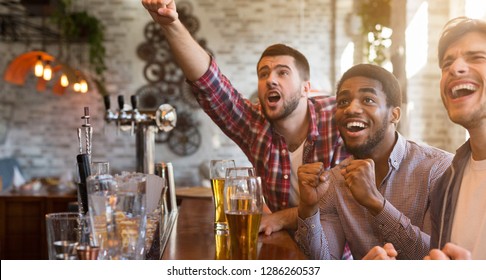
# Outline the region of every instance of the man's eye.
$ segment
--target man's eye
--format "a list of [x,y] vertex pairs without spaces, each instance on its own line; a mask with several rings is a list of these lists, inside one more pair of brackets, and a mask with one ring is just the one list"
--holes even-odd
[[365,98],[364,101],[366,103],[374,103],[375,101],[371,98]]
[[486,59],[486,57],[482,55],[475,55],[477,56],[473,56],[473,60],[476,61],[481,61]]
[[451,63],[450,61],[447,61],[443,62],[443,63],[441,67],[442,70],[446,70],[450,67]]
[[348,104],[348,101],[344,99],[342,100],[338,100],[337,102],[337,106],[340,107],[344,106]]
[[268,73],[264,72],[262,72],[258,74],[258,77],[261,78],[259,79],[264,78],[268,76]]

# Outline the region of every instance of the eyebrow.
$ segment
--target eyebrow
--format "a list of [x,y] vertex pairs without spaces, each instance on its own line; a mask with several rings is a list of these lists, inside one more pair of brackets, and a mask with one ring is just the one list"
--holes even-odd
[[[291,71],[292,70],[288,65],[282,64],[278,64],[273,68],[277,69],[281,68],[285,68]],[[261,67],[258,69],[258,73],[259,72],[263,70],[268,70],[271,68],[267,65],[265,65]]]
[[[469,50],[471,51],[467,51],[463,54],[466,56],[473,56],[479,54],[486,54],[486,51],[480,50]],[[442,59],[442,64],[445,61],[447,61],[455,59],[456,56],[452,54],[449,54]]]
[[[370,87],[363,87],[358,90],[358,92],[363,93],[370,93],[377,96],[378,95],[377,92],[374,88]],[[341,91],[340,91],[336,94],[348,94],[351,92],[348,90],[343,90]]]

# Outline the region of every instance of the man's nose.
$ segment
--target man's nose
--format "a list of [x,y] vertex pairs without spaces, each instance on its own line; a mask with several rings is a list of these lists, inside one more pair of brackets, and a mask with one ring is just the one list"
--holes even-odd
[[455,59],[449,68],[449,72],[454,75],[463,75],[467,73],[469,68],[469,66],[467,62],[462,58],[458,58],[456,59]]
[[362,112],[362,107],[360,101],[356,99],[353,99],[345,109],[344,113],[347,114],[358,114]]
[[268,87],[269,87],[277,85],[276,75],[275,75],[271,73],[272,74],[269,74],[266,80],[266,83]]

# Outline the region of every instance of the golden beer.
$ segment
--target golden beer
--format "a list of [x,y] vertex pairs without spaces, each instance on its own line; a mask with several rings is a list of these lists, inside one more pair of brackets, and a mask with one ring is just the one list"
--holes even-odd
[[218,178],[214,179],[211,179],[211,183],[213,195],[213,199],[215,207],[215,229],[227,229],[227,221],[224,209],[224,194],[223,194],[225,182],[224,178]]
[[259,226],[261,221],[262,213],[251,213],[243,211],[237,212],[228,212],[226,215],[228,222],[230,234],[230,242],[231,258],[234,260],[253,260],[257,259]]
[[229,234],[227,230],[216,230],[215,233],[215,259],[218,260],[230,260],[230,249],[229,238]]

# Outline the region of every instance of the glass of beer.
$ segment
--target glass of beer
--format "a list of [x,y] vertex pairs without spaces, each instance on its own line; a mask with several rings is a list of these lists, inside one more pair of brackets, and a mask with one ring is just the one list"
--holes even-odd
[[210,177],[213,196],[213,200],[215,207],[215,230],[220,230],[227,231],[228,227],[226,217],[224,210],[223,197],[223,193],[225,182],[226,168],[234,168],[235,164],[234,160],[210,160]]
[[236,167],[232,168],[227,168],[225,178],[232,177],[241,177],[256,176],[255,171],[253,167]]
[[263,209],[263,201],[261,181],[260,177],[254,176],[241,176],[237,177],[227,177],[225,182],[224,197],[224,206],[229,228],[231,260],[253,260],[257,259],[258,252],[258,235]]

